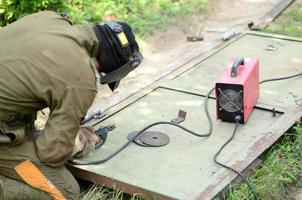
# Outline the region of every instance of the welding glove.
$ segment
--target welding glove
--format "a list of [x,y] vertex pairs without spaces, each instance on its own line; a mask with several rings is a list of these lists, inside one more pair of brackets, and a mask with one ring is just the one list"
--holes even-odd
[[91,127],[80,127],[80,131],[79,129],[75,142],[75,145],[73,153],[73,157],[78,158],[83,157],[87,155],[91,152],[95,150],[95,146],[99,143],[101,142],[101,141],[100,137],[96,135],[94,129]]

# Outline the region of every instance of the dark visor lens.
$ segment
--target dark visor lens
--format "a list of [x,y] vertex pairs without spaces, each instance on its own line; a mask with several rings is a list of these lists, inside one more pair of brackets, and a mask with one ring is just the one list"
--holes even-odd
[[130,59],[130,61],[125,64],[112,72],[109,73],[104,75],[101,74],[101,84],[106,84],[114,82],[119,81],[126,76],[137,67],[141,63],[142,59],[143,58],[141,53],[139,51],[134,57]]

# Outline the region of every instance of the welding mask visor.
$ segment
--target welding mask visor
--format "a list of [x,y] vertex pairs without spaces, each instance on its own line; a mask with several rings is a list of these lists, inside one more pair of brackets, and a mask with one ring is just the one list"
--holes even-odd
[[113,71],[107,74],[103,73],[100,73],[101,77],[100,80],[101,84],[108,84],[109,88],[113,91],[119,86],[120,80],[127,76],[129,73],[139,66],[143,58],[142,54],[140,52],[136,52],[132,57],[130,57],[129,61],[125,64]]
[[100,44],[99,48],[99,52],[97,58],[101,64],[100,76],[101,76],[100,80],[101,84],[108,84],[109,88],[113,91],[118,87],[120,80],[137,67],[142,61],[143,57],[139,50],[139,47],[135,39],[132,29],[128,24],[122,22],[108,21],[103,24],[97,24],[94,29],[95,32]]

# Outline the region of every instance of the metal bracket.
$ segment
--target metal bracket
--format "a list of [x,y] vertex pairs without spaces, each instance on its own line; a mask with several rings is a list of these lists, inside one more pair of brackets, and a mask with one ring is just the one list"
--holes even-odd
[[184,121],[185,121],[187,112],[183,111],[184,110],[179,110],[178,115],[178,117],[174,119],[173,119],[170,121],[178,124]]

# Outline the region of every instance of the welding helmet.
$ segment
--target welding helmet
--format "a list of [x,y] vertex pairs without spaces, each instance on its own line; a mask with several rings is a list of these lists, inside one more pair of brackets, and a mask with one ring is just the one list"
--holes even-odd
[[96,35],[99,42],[99,48],[98,53],[96,57],[100,64],[100,80],[101,84],[108,84],[109,88],[113,91],[117,88],[119,84],[121,79],[125,77],[128,73],[135,69],[142,61],[143,57],[139,50],[139,47],[135,39],[132,29],[128,24],[122,22],[108,21],[103,24],[98,24],[94,27],[94,31]]

